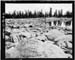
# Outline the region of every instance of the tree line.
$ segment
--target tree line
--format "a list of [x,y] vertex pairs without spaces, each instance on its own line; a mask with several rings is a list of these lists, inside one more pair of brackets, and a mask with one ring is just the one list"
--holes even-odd
[[21,12],[22,11],[16,12],[15,10],[12,14],[8,13],[5,13],[5,18],[33,18],[46,17],[69,17],[67,18],[72,17],[72,12],[67,11],[64,15],[63,12],[62,8],[61,10],[55,10],[54,14],[52,14],[52,8],[50,8],[49,12],[45,12],[45,14],[41,11],[43,10],[36,12],[35,10],[33,14],[31,11],[25,11],[25,13]]

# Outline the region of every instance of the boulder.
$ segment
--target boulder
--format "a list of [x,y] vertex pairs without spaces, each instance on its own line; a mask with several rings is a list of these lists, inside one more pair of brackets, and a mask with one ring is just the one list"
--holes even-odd
[[54,30],[51,30],[47,33],[44,34],[49,38],[47,39],[53,40],[59,37],[64,35],[65,34],[56,29],[52,29]]
[[17,49],[13,47],[9,48],[11,49],[7,49],[5,50],[6,56],[6,58],[17,58],[19,55],[20,57],[20,55]]
[[65,35],[61,36],[55,39],[55,41],[61,41],[59,40],[68,41],[72,42],[72,35]]
[[61,48],[53,44],[50,43],[52,42],[48,43],[50,42],[45,42],[44,45],[45,54],[47,55],[47,58],[67,58],[68,57]]
[[42,56],[41,50],[42,52],[43,50],[42,44],[43,44],[41,41],[33,39],[34,40],[31,39],[29,40],[24,40],[20,41],[18,45],[16,47],[17,49],[20,53],[22,57],[26,58],[33,57],[33,58]]
[[55,42],[58,42],[56,44],[61,47],[72,48],[72,42],[71,44],[72,40],[72,36],[70,35],[64,35],[55,39]]

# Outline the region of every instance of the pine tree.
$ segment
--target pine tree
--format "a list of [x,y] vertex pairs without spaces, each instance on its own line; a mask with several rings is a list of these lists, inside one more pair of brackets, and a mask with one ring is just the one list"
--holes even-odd
[[48,17],[48,13],[46,11],[44,16],[47,17]]
[[53,16],[56,17],[57,17],[57,11],[56,9]]
[[33,16],[35,19],[37,16],[37,14],[35,10]]
[[52,17],[52,8],[50,8],[49,15],[49,17]]
[[63,17],[63,10],[61,8],[61,17]]

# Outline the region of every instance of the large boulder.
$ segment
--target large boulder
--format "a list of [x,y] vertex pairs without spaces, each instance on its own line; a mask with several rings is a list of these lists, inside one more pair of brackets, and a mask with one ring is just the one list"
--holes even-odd
[[20,52],[21,56],[25,58],[34,57],[34,58],[37,57],[41,57],[42,56],[43,58],[41,51],[43,51],[43,47],[42,46],[43,44],[44,43],[38,40],[32,39],[28,39],[30,40],[24,40],[20,41],[18,45],[16,47],[19,52]]
[[12,47],[10,49],[6,49],[5,52],[6,59],[7,58],[18,58],[20,56],[19,52],[16,48]]
[[55,39],[55,41],[60,41],[60,40],[72,42],[72,35],[65,35],[61,36]]
[[6,27],[5,30],[7,32],[11,32],[11,28],[10,27]]
[[47,56],[45,57],[50,58],[68,58],[68,57],[61,48],[53,44],[52,45],[50,41],[46,41],[44,44],[44,47],[45,53]]
[[56,39],[55,38],[56,45],[57,45],[61,48],[62,48],[65,53],[68,54],[72,54],[72,36],[70,35],[65,35],[60,37]]
[[18,46],[17,44],[17,48],[16,46],[17,49],[20,53],[22,57],[27,58],[33,58],[31,57],[36,58],[68,58],[68,57],[61,48],[57,46],[52,44],[53,43],[49,41],[42,43],[44,42],[42,42],[38,40],[32,39],[30,40],[25,40],[20,42]]
[[55,39],[56,44],[62,48],[62,47],[71,48],[72,48],[72,35],[65,35],[60,37],[59,37]]
[[35,38],[27,39],[25,38],[24,40],[20,40],[16,46],[14,47],[16,48],[13,47],[8,50],[6,50],[6,53],[10,54],[10,57],[15,58],[15,57],[18,58],[18,57],[23,58],[68,58],[68,57],[61,48],[53,44],[52,42],[48,41],[43,42],[39,40],[38,40]]
[[54,30],[51,30],[47,33],[44,34],[48,37],[49,40],[54,40],[59,37],[64,35],[65,34],[56,29],[52,29]]

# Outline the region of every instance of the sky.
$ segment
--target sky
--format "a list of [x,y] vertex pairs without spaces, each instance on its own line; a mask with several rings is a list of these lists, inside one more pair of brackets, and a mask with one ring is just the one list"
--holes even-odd
[[41,9],[43,13],[48,12],[49,12],[49,9],[52,8],[52,13],[53,15],[56,9],[59,10],[63,9],[61,10],[63,10],[63,14],[65,14],[66,11],[68,11],[72,12],[72,4],[70,3],[63,3],[65,4],[61,3],[63,4],[59,3],[54,3],[56,4],[52,3],[40,3],[42,4],[38,3],[34,4],[36,3],[28,3],[30,4],[26,3],[6,3],[5,6],[5,13],[13,13],[13,11],[20,11],[24,12],[30,10],[28,11],[32,11],[32,13],[35,11],[41,11]]

